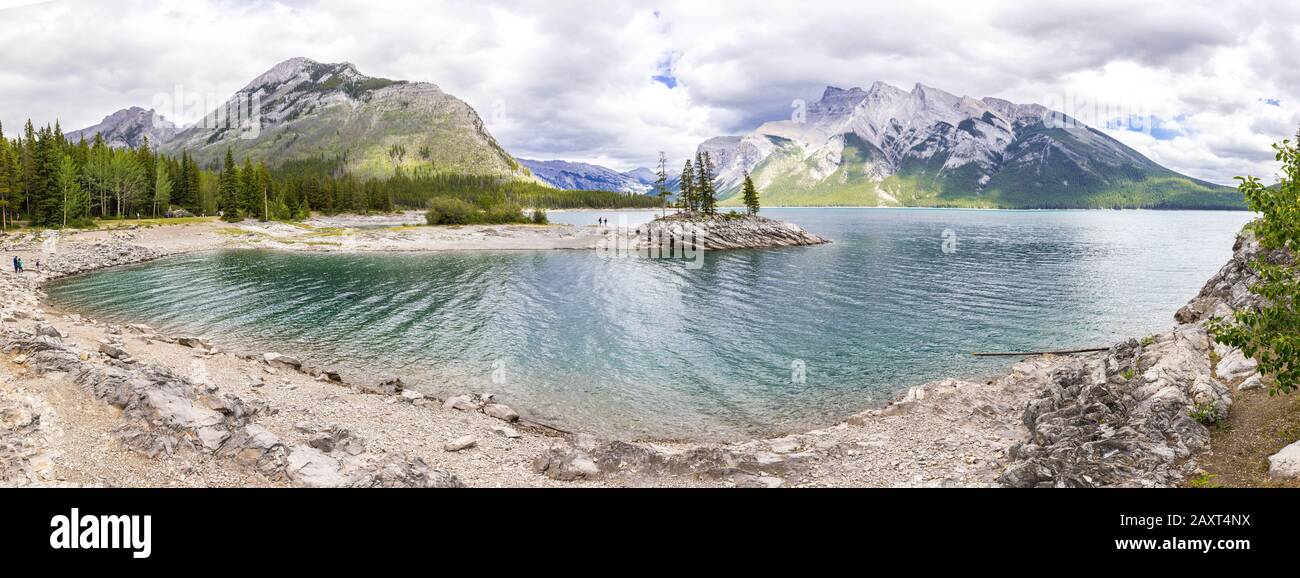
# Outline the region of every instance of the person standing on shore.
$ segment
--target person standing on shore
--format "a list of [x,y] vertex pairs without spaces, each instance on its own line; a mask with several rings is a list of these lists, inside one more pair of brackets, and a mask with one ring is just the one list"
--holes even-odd
[[20,272],[20,269],[19,260],[16,254],[12,260],[14,271],[16,273]]

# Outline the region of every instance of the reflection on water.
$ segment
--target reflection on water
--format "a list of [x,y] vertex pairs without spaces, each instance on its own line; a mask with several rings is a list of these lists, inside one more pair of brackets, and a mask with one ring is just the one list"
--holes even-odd
[[[494,392],[541,419],[577,429],[632,436],[728,438],[827,423],[919,383],[943,377],[977,377],[1002,369],[1007,360],[973,360],[970,351],[1106,345],[1171,326],[1173,314],[1229,256],[1234,233],[1251,217],[1246,213],[1121,211],[1047,212],[839,209],[765,210],[836,241],[826,246],[708,254],[701,270],[670,260],[605,259],[584,251],[392,255],[226,251],[182,257],[65,280],[50,288],[55,303],[109,319],[141,321],[177,332],[204,333],[220,342],[300,355],[313,363],[395,374],[431,393]],[[950,231],[956,251],[943,252],[944,231]],[[595,220],[599,213],[553,213]]]

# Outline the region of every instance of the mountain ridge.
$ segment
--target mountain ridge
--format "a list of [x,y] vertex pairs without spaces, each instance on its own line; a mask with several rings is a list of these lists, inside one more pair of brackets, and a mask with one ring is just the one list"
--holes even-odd
[[518,158],[519,163],[530,170],[535,177],[545,183],[562,190],[600,190],[642,194],[650,192],[653,187],[655,176],[651,170],[643,167],[623,172],[595,164],[560,160],[542,160]]
[[93,140],[96,134],[100,134],[108,146],[116,148],[136,148],[142,145],[145,138],[155,147],[161,142],[173,138],[178,131],[179,127],[152,109],[145,109],[133,106],[113,113],[105,117],[99,123],[86,128],[66,133],[64,136],[70,141],[76,142],[84,138],[88,141]]
[[745,173],[751,174],[767,205],[938,206],[1008,208],[1245,208],[1234,189],[1185,176],[1159,165],[1106,134],[1038,104],[1018,104],[1001,98],[958,96],[917,83],[910,92],[878,81],[868,89],[827,87],[819,100],[808,104],[802,118],[766,122],[748,134],[708,139],[696,149],[714,157],[724,205],[739,205],[738,192]]
[[[476,175],[523,176],[520,164],[495,141],[472,106],[429,83],[379,78],[363,75],[350,63],[323,63],[299,56],[278,63],[255,78],[196,124],[178,129],[154,142],[161,152],[177,155],[186,150],[203,166],[214,167],[220,163],[228,147],[239,157],[277,166],[292,162],[317,163],[367,177],[392,175],[396,169],[446,171]],[[92,134],[103,127],[103,123],[68,134]],[[119,146],[138,146],[138,140],[120,139]],[[115,112],[110,118],[138,108]]]

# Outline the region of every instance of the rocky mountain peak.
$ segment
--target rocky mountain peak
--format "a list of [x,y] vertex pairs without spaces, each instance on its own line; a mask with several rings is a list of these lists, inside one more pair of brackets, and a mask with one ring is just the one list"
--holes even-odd
[[861,102],[867,98],[867,92],[857,87],[846,90],[831,86],[827,86],[821,99],[809,107],[809,113],[825,116],[840,116],[850,114]]
[[520,169],[518,163],[495,142],[472,107],[430,83],[386,79],[363,75],[352,63],[325,63],[299,56],[278,63],[249,82],[229,100],[204,117],[204,121],[186,129],[161,147],[172,155],[186,150],[202,164],[218,163],[228,147],[239,157],[245,155],[255,161],[264,160],[273,166],[291,160],[310,158],[339,163],[342,168],[362,177],[391,175],[398,167],[456,171],[468,174],[513,175]]
[[[1223,188],[1179,175],[1157,165],[1116,140],[1076,122],[1062,131],[1046,120],[1066,118],[1037,104],[1016,104],[1003,99],[960,96],[917,82],[909,92],[877,81],[867,90],[827,86],[819,101],[809,105],[807,119],[771,120],[743,138],[715,138],[698,145],[717,161],[720,188],[727,196],[737,191],[744,174],[752,174],[761,193],[797,204],[817,204],[817,195],[826,195],[829,203],[875,205],[917,204],[1046,207],[1094,207],[1092,199],[1121,198],[1111,193],[1143,186],[1141,181],[1164,179],[1177,185],[1179,198],[1174,203],[1187,206],[1232,206],[1239,203]],[[1169,203],[1173,193],[1163,192],[1157,202]]]
[[93,140],[96,135],[100,135],[108,146],[116,148],[135,148],[141,146],[147,138],[149,143],[155,147],[174,136],[177,131],[177,126],[154,110],[134,106],[111,113],[98,124],[76,131],[65,133],[65,137],[74,142],[84,139],[88,141]]

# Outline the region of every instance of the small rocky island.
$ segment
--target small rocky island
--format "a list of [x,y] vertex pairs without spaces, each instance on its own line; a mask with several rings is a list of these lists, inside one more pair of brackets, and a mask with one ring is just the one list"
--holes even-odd
[[736,213],[709,215],[680,213],[656,219],[634,231],[636,248],[653,247],[657,246],[667,249],[678,244],[691,249],[722,250],[820,245],[831,242],[805,230],[797,224],[765,218],[757,215]]

